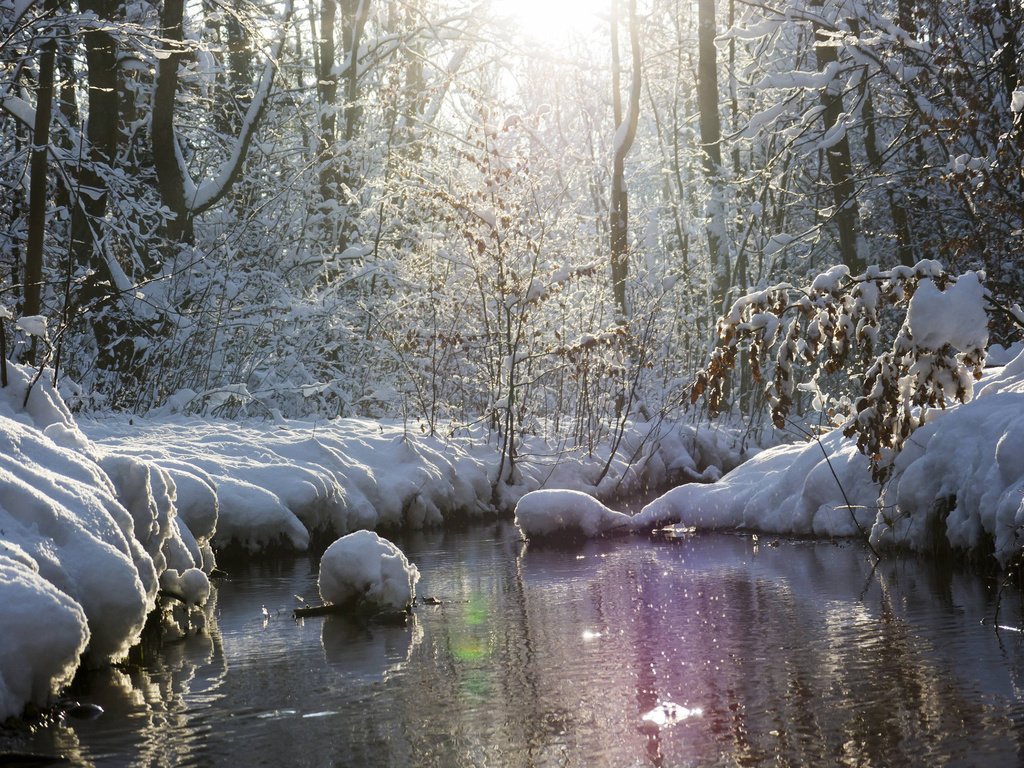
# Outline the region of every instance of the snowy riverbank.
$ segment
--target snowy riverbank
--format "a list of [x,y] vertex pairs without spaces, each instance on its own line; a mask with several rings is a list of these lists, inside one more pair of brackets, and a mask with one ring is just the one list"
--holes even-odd
[[[516,484],[494,483],[499,465],[497,450],[481,432],[442,438],[405,430],[401,424],[349,419],[330,422],[230,422],[169,415],[149,419],[114,417],[76,422],[43,376],[24,400],[35,371],[10,366],[11,384],[0,391],[0,711],[0,720],[21,713],[27,703],[43,705],[71,679],[80,664],[101,664],[124,657],[156,609],[170,635],[201,629],[216,551],[231,547],[251,552],[275,545],[300,549],[354,530],[428,526],[495,516],[519,503],[519,523],[527,535],[558,534],[572,528],[586,535],[675,524],[708,528],[744,528],[781,534],[851,536],[870,531],[873,545],[931,549],[937,537],[953,548],[990,551],[1005,565],[1022,550],[1018,532],[1024,521],[1024,362],[1022,353],[979,383],[973,401],[934,415],[902,452],[884,492],[871,481],[867,461],[836,431],[816,442],[768,448],[728,473],[739,461],[730,433],[684,425],[634,424],[626,432],[619,452],[605,473],[606,456],[555,452],[535,438],[524,443]],[[607,499],[689,479],[706,482],[679,485],[630,519],[579,493]]]
[[[629,521],[636,531],[671,525],[704,529],[744,529],[775,534],[828,537],[868,536],[874,548],[896,547],[925,552],[945,548],[983,554],[991,552],[1003,567],[1020,555],[1024,546],[1024,355],[1022,351],[1004,366],[990,370],[976,386],[973,400],[961,405],[931,412],[928,422],[916,432],[895,461],[893,476],[884,488],[872,481],[868,461],[838,429],[815,441],[778,446],[764,450],[715,483],[680,485],[649,504]],[[597,502],[581,506],[556,492],[524,496],[516,519],[527,535],[548,536],[568,530],[578,535],[597,535],[622,528],[622,521]],[[578,510],[574,517],[563,514],[566,506]]]
[[445,438],[423,435],[400,424],[351,419],[330,422],[209,420],[172,414],[152,419],[115,416],[76,422],[43,375],[25,395],[36,371],[10,366],[11,383],[0,391],[0,624],[0,721],[21,712],[27,703],[42,705],[72,678],[80,663],[99,664],[123,658],[139,637],[148,615],[159,609],[171,636],[200,628],[216,551],[230,547],[252,552],[276,545],[304,550],[315,536],[324,541],[357,529],[429,526],[508,513],[523,494],[543,486],[573,489],[608,498],[693,479],[713,480],[740,461],[729,432],[678,425],[636,424],[627,429],[617,456],[605,473],[606,455],[557,452],[532,437],[523,443],[516,484],[494,483],[499,465],[497,450],[482,433]]

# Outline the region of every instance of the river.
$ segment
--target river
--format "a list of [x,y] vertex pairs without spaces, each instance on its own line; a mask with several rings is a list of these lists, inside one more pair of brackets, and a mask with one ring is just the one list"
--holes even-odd
[[82,675],[73,692],[78,700],[103,707],[101,717],[0,733],[0,750],[63,756],[62,766],[598,766],[921,765],[1006,766],[1024,761],[1024,644],[1019,593],[1004,589],[996,627],[996,584],[971,572],[942,570],[921,559],[892,557],[875,566],[868,552],[856,542],[808,542],[725,534],[696,534],[673,539],[624,538],[557,550],[522,542],[511,524],[498,524],[457,531],[431,531],[394,538],[422,573],[418,595],[439,598],[441,605],[417,605],[408,627],[364,626],[336,617],[293,620],[292,607],[316,600],[316,558],[304,556],[247,563],[216,583],[208,633],[147,647],[139,664]]

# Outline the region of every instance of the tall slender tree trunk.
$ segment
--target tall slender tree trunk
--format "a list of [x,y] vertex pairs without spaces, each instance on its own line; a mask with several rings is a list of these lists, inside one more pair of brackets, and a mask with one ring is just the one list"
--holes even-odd
[[[359,54],[370,7],[370,0],[341,0],[341,6],[343,27],[342,38],[344,49],[343,59],[345,63],[343,83],[344,89],[344,102],[341,131],[345,144],[344,157],[335,165],[339,188],[338,195],[342,195],[341,185],[352,195],[359,189],[361,175],[353,160],[351,144],[357,134],[363,111],[360,101],[360,90],[359,81],[360,71]],[[338,251],[344,251],[348,246],[355,232],[353,211],[345,215],[339,222],[337,245]],[[350,203],[347,199],[343,201],[343,210],[351,211]]]
[[628,276],[628,225],[629,221],[628,198],[624,169],[625,159],[634,141],[638,122],[641,85],[641,63],[638,26],[635,0],[628,0],[629,27],[631,58],[631,80],[627,111],[623,117],[620,78],[619,43],[619,0],[612,0],[611,28],[613,95],[614,116],[616,127],[613,150],[613,167],[609,216],[611,277],[614,304],[620,321],[624,322],[629,316],[626,287]]
[[[48,157],[50,138],[50,128],[54,96],[54,77],[56,53],[56,40],[52,36],[43,42],[40,52],[36,109],[30,157],[30,185],[27,242],[25,256],[23,313],[27,315],[37,315],[41,313],[41,293],[44,258],[44,240],[48,192]],[[51,13],[56,7],[55,0],[47,0],[46,10]]]
[[[108,29],[100,26],[87,30],[83,35],[86,52],[88,117],[86,124],[84,162],[79,172],[71,222],[72,251],[78,265],[90,268],[93,274],[83,285],[81,298],[86,305],[104,304],[114,298],[113,277],[106,255],[97,241],[95,227],[101,226],[107,209],[108,191],[100,166],[114,167],[116,160],[120,114],[116,41]],[[103,21],[116,22],[118,0],[80,0],[80,10],[94,13]],[[101,327],[96,330],[101,339],[107,336]]]
[[345,36],[345,53],[347,64],[345,76],[344,136],[346,141],[350,141],[355,137],[358,124],[361,118],[363,110],[359,103],[359,52],[369,13],[370,0],[342,0],[346,25]]
[[185,0],[164,0],[161,16],[161,24],[165,50],[163,57],[159,60],[153,100],[151,123],[151,134],[154,162],[161,198],[174,215],[166,225],[164,234],[171,243],[190,242],[195,238],[189,200],[185,200],[185,188],[179,160],[174,128],[174,109],[178,86],[178,65],[182,57],[183,21]]
[[710,184],[710,193],[706,208],[707,224],[706,228],[709,262],[712,275],[712,292],[713,314],[723,312],[730,282],[730,268],[726,243],[724,193],[722,175],[720,104],[717,69],[715,0],[698,0],[698,45],[699,51],[697,85],[697,95],[701,140],[704,151],[704,168]]
[[[833,218],[837,226],[839,239],[840,259],[855,274],[862,272],[866,267],[857,249],[859,212],[853,178],[849,139],[845,132],[841,138],[833,142],[825,151],[834,207]],[[820,100],[822,106],[823,131],[825,136],[835,127],[844,111],[843,99],[837,83],[833,82],[821,89]],[[838,53],[828,32],[817,25],[815,29],[815,54],[819,71],[825,71],[829,65],[838,62]],[[815,0],[810,7],[822,9],[822,0]]]
[[316,43],[317,91],[319,115],[318,156],[320,196],[324,200],[334,199],[338,193],[338,176],[335,155],[337,112],[337,75],[335,71],[336,55],[336,22],[337,4],[336,0],[322,0],[320,8],[320,31]]

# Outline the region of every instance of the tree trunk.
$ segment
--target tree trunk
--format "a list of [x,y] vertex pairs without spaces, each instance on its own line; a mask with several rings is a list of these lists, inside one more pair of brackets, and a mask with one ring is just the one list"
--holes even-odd
[[[855,274],[863,272],[865,265],[858,252],[857,244],[859,215],[854,182],[852,176],[852,163],[848,136],[844,133],[842,137],[825,150],[834,206],[833,218],[837,225],[839,237],[840,259]],[[842,95],[834,82],[822,88],[820,99],[822,107],[823,135],[827,135],[836,125],[844,110]],[[827,31],[815,25],[815,54],[819,71],[825,71],[829,65],[838,61],[838,54]],[[810,6],[821,9],[822,3],[818,0]]]
[[[43,42],[40,54],[36,109],[30,157],[30,187],[27,243],[25,257],[23,314],[28,315],[41,315],[41,289],[44,258],[44,239],[48,193],[48,157],[50,138],[50,127],[54,95],[54,80],[56,41],[52,36]],[[55,9],[55,0],[48,0],[46,7],[48,13]]]
[[630,94],[626,114],[623,118],[620,82],[618,0],[612,0],[611,30],[613,94],[614,117],[616,126],[613,150],[613,168],[609,219],[610,241],[610,259],[613,299],[620,322],[625,322],[630,313],[627,301],[626,286],[628,275],[628,193],[625,181],[624,162],[635,138],[639,114],[639,103],[641,87],[641,65],[636,0],[629,0],[630,45],[632,62]]
[[155,167],[161,199],[175,217],[166,224],[164,235],[172,242],[191,242],[194,238],[190,201],[186,200],[184,182],[174,128],[174,108],[178,85],[178,66],[182,55],[184,0],[164,0],[161,16],[162,36],[164,40],[165,54],[159,61],[154,92],[151,123],[151,137]]
[[697,95],[701,140],[704,151],[704,168],[710,184],[710,195],[706,207],[709,263],[712,275],[712,293],[713,315],[723,312],[730,282],[729,267],[725,235],[725,213],[723,196],[721,143],[720,106],[717,71],[717,52],[714,41],[716,33],[715,0],[698,0],[698,40],[699,52],[697,82]]
[[161,20],[164,43],[164,56],[159,63],[153,101],[151,135],[159,191],[164,204],[176,215],[165,232],[172,241],[190,242],[194,239],[193,218],[217,204],[229,193],[240,178],[251,143],[264,114],[272,91],[279,57],[283,48],[293,5],[292,0],[285,0],[280,22],[281,28],[245,116],[229,156],[211,178],[200,185],[193,184],[177,144],[174,125],[174,107],[178,86],[178,60],[183,56],[182,35],[184,0],[165,0]]
[[[72,250],[77,264],[92,269],[92,275],[83,285],[81,297],[86,306],[107,303],[115,294],[113,275],[105,255],[99,245],[93,228],[101,225],[107,209],[108,193],[105,180],[99,170],[100,166],[114,167],[117,152],[119,123],[119,97],[116,41],[108,29],[101,28],[87,30],[83,35],[86,51],[88,108],[88,119],[85,132],[86,146],[85,161],[80,170],[77,181],[78,188],[72,211]],[[80,0],[80,11],[95,13],[100,20],[116,22],[117,0]],[[97,328],[98,338],[107,336],[101,328]]]
[[322,0],[320,16],[320,31],[317,43],[316,71],[319,121],[318,150],[320,196],[324,200],[334,199],[338,193],[338,178],[335,155],[337,112],[337,75],[334,69],[336,61],[335,27],[337,7],[337,0]]
[[355,136],[357,126],[362,114],[362,110],[358,103],[359,97],[359,50],[369,11],[370,0],[343,0],[343,7],[346,25],[345,42],[346,69],[345,74],[345,95],[346,101],[344,113],[345,123],[345,141],[351,141]]

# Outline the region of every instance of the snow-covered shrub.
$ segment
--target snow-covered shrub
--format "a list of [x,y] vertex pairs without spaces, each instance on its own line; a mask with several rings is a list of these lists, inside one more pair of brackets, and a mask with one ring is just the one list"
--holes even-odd
[[610,509],[588,494],[572,490],[547,489],[529,492],[519,500],[515,510],[515,522],[527,538],[542,538],[563,535],[567,536],[578,535],[589,537],[616,531],[625,532],[630,530],[630,517],[624,514]]
[[[972,395],[972,377],[980,378],[988,338],[985,290],[981,273],[967,272],[958,277],[947,274],[938,262],[926,260],[914,266],[883,270],[873,267],[854,277],[845,265],[835,266],[802,288],[785,283],[743,295],[719,321],[719,341],[706,368],[698,374],[692,392],[692,401],[704,396],[713,414],[725,407],[725,383],[736,362],[740,344],[747,343],[747,358],[755,381],[763,387],[776,427],[783,428],[792,409],[799,382],[816,395],[815,406],[824,410],[827,400],[838,403],[837,420],[871,461],[875,479],[884,479],[891,470],[891,462],[912,432],[926,420],[929,408],[944,408],[955,401],[966,402]],[[824,392],[818,374],[836,374],[843,383],[859,382],[859,391]],[[888,327],[898,329],[890,341],[885,338]],[[887,319],[887,310],[896,311],[898,320]]]

